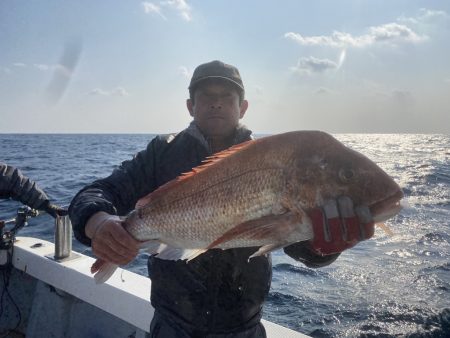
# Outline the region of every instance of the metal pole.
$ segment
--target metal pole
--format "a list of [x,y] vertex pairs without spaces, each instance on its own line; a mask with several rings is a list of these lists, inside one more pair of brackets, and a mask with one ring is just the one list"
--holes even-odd
[[64,216],[57,216],[55,219],[55,249],[54,260],[61,260],[70,257],[72,249],[72,226],[68,215]]

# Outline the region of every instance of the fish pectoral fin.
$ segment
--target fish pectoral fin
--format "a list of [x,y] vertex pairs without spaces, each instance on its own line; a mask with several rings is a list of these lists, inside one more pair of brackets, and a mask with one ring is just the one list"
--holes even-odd
[[261,247],[254,253],[250,256],[249,255],[249,260],[252,258],[263,255],[270,252],[280,249],[288,245],[292,244],[294,243],[283,242],[281,243],[277,243],[265,245]]
[[141,250],[145,251],[151,255],[155,255],[161,252],[166,246],[166,244],[156,240],[149,240],[147,241],[141,242],[140,247]]
[[185,251],[182,259],[186,259],[187,261],[185,262],[188,262],[192,260],[202,254],[208,250],[206,249],[192,249],[188,250],[183,250]]
[[156,257],[161,259],[168,260],[187,260],[187,262],[197,257],[206,251],[208,250],[204,249],[190,249],[176,248],[168,246],[167,246],[159,253],[158,253]]
[[211,249],[216,247],[223,243],[230,241],[237,237],[256,240],[271,239],[273,243],[285,243],[288,236],[291,233],[298,230],[298,226],[303,222],[303,215],[289,211],[283,214],[277,215],[269,215],[256,219],[247,221],[236,226],[225,233],[210,244],[206,249]]
[[142,243],[140,248],[145,250],[152,255],[156,255],[157,258],[167,260],[175,260],[173,261],[182,260],[187,260],[187,262],[204,253],[208,249],[195,248],[197,249],[188,249],[173,247],[155,240],[151,240]]

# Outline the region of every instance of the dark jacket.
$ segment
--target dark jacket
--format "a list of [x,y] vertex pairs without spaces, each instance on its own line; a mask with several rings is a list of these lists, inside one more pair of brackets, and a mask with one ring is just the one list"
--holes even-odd
[[[152,257],[149,260],[149,273],[152,280],[151,301],[156,310],[187,330],[198,334],[202,332],[232,332],[253,326],[259,322],[264,300],[269,291],[271,279],[271,264],[270,255],[263,256],[248,260],[249,255],[257,248],[242,248],[225,250],[215,249],[207,252],[187,264],[185,261],[167,261]],[[158,136],[151,141],[145,150],[140,152],[131,161],[126,161],[107,178],[96,181],[79,192],[72,201],[69,211],[76,238],[85,244],[90,245],[90,240],[85,236],[84,229],[87,220],[96,212],[103,211],[113,214],[125,215],[133,208],[138,199],[144,196],[170,180],[200,164],[211,152],[208,143],[195,125],[191,124],[187,129],[175,135]],[[251,131],[241,127],[235,132],[234,145],[251,139]]]
[[0,162],[0,198],[3,199],[11,198],[29,206],[30,208],[39,209],[48,204],[49,200],[45,192],[38,187],[35,182],[24,176],[20,170],[4,163]]

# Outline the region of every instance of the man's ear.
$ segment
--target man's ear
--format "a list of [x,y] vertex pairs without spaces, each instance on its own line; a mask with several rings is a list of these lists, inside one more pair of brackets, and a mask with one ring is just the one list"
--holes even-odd
[[186,105],[189,112],[192,117],[194,116],[193,113],[193,104],[191,100],[192,99],[187,99],[186,101]]
[[240,106],[240,119],[241,119],[244,117],[246,110],[247,112],[248,106],[249,105],[247,100],[243,100],[243,101]]

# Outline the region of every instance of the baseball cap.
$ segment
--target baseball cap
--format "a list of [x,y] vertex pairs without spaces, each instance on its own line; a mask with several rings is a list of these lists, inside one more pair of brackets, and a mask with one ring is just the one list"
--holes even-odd
[[244,91],[243,83],[239,72],[237,68],[233,66],[218,60],[215,60],[210,62],[199,65],[194,71],[193,75],[190,82],[189,89],[193,89],[197,84],[204,80],[212,78],[217,78],[226,80],[231,82],[237,86],[243,91]]

